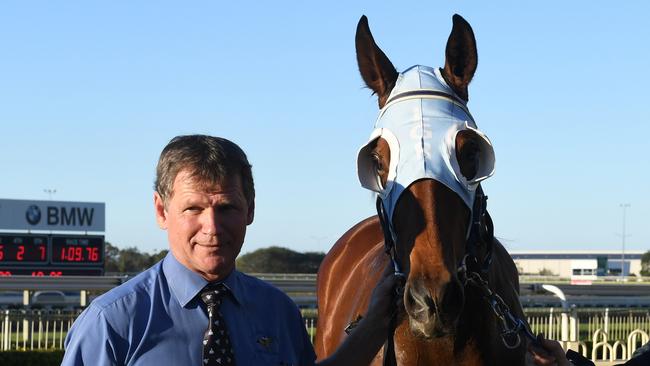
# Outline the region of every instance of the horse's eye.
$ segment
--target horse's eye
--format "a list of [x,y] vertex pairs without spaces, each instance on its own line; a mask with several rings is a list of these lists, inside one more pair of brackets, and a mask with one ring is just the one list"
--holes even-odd
[[480,148],[475,144],[469,144],[462,149],[462,151],[461,155],[464,161],[470,162],[474,162],[477,161],[480,155]]
[[481,151],[477,148],[473,148],[471,149],[467,149],[469,150],[466,154],[466,158],[471,161],[475,161],[478,159],[480,152]]
[[459,160],[458,162],[460,166],[461,174],[467,179],[473,179],[477,174],[480,162],[479,163],[480,155],[480,148],[474,144],[469,144],[464,146],[457,157]]
[[384,167],[380,156],[377,154],[373,153],[372,156],[373,163],[376,171],[378,172],[376,173],[381,173],[384,171]]

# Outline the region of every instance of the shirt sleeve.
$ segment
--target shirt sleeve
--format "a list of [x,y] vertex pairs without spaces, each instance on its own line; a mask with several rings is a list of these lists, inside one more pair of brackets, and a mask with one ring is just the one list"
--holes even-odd
[[107,366],[122,365],[117,361],[116,352],[116,337],[102,310],[98,307],[91,304],[75,321],[68,333],[65,340],[65,353],[61,366],[75,366],[88,365]]

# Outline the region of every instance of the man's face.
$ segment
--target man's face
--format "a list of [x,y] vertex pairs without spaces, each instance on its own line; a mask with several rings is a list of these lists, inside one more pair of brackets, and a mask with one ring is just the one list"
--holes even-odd
[[195,181],[186,170],[181,170],[174,180],[172,192],[165,205],[158,193],[153,194],[158,224],[161,228],[167,230],[171,251],[177,260],[191,270],[201,275],[209,281],[221,280],[234,269],[236,258],[243,244],[247,225],[253,222],[254,204],[249,205],[244,196],[239,176],[224,179],[221,183],[204,184]]

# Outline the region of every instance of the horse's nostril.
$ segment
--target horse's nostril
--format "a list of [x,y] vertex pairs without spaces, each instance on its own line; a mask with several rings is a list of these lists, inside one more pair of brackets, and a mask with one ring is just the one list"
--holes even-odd
[[416,301],[414,297],[413,293],[410,288],[407,288],[405,292],[405,306],[408,310],[408,308],[412,308],[416,305]]
[[428,295],[424,297],[424,300],[429,313],[429,317],[436,315],[439,313],[436,302],[433,299],[430,295]]
[[416,285],[414,286],[407,286],[405,293],[405,307],[411,318],[419,321],[426,322],[436,315],[437,309],[436,303],[426,288]]
[[448,319],[446,320],[454,321],[459,315],[462,309],[464,302],[464,291],[462,286],[458,280],[451,280],[445,287],[444,296],[443,294],[441,305],[442,309],[442,313],[445,314]]

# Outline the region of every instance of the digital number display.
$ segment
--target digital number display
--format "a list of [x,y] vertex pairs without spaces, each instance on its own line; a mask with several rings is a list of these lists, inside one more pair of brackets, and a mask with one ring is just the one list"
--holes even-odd
[[52,236],[52,264],[71,263],[79,263],[92,264],[103,263],[103,238],[99,237],[80,237],[58,236]]
[[49,235],[0,233],[0,276],[27,275],[35,276],[102,275],[104,264],[104,236],[66,235]]
[[47,263],[48,258],[47,255],[48,241],[46,236],[5,235],[0,235],[0,264],[25,263],[31,263],[35,264],[42,263]]
[[5,268],[0,270],[0,277],[6,276],[21,275],[36,277],[49,277],[72,276],[98,276],[103,274],[103,270],[100,268]]

